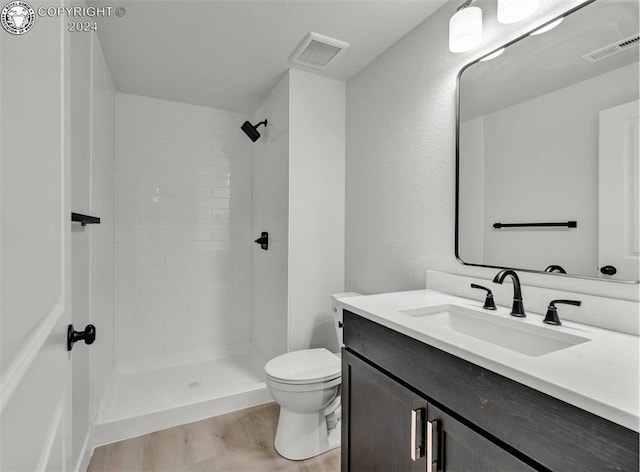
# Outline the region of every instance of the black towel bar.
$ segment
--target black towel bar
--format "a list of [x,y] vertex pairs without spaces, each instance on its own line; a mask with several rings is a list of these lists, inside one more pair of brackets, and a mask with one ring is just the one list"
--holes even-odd
[[531,223],[494,223],[493,227],[497,229],[503,228],[514,227],[560,227],[577,228],[577,221],[568,221],[566,222],[553,222]]

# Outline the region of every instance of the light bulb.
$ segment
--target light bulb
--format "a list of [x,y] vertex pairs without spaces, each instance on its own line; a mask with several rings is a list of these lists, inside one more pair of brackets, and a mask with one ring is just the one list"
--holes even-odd
[[451,52],[458,53],[469,51],[478,45],[482,39],[482,10],[478,7],[467,7],[456,12],[451,18],[449,24],[449,48]]
[[504,24],[508,24],[515,23],[524,19],[536,11],[539,5],[539,0],[498,0],[497,5],[497,22]]

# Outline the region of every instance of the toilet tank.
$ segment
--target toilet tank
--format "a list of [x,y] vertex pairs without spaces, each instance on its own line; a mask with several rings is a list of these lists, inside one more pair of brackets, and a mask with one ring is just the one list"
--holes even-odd
[[352,297],[361,296],[362,294],[354,292],[347,292],[345,293],[339,293],[331,295],[331,309],[334,314],[334,323],[338,340],[338,344],[340,348],[343,346],[343,332],[342,328],[343,314],[341,307],[339,305],[338,300],[340,299]]

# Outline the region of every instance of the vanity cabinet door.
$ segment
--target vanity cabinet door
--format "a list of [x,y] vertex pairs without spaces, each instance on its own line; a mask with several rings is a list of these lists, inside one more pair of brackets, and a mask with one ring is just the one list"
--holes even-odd
[[536,470],[481,435],[445,413],[429,403],[428,412],[428,420],[437,432],[434,436],[433,447],[436,451],[433,456],[437,458],[438,464],[432,469],[444,472],[496,472],[500,471],[517,472],[532,472]]
[[[424,454],[425,435],[424,428],[427,404],[426,400],[402,385],[347,351],[343,351],[342,434],[342,472],[400,472],[427,471],[427,466]],[[414,451],[418,446],[422,446],[422,451]],[[412,450],[416,458],[412,460]]]
[[[423,397],[347,350],[343,350],[342,433],[342,472],[532,472],[536,470],[475,431],[431,404]],[[428,468],[427,456],[431,457],[431,468]],[[429,427],[432,434],[426,434]]]

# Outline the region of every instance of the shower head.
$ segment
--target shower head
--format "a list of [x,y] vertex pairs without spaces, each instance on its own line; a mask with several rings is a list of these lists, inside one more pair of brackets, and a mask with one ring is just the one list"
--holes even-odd
[[256,142],[261,136],[257,129],[261,125],[267,126],[267,119],[263,120],[265,121],[259,123],[253,126],[249,121],[245,121],[241,127],[244,132],[252,141],[252,142]]

